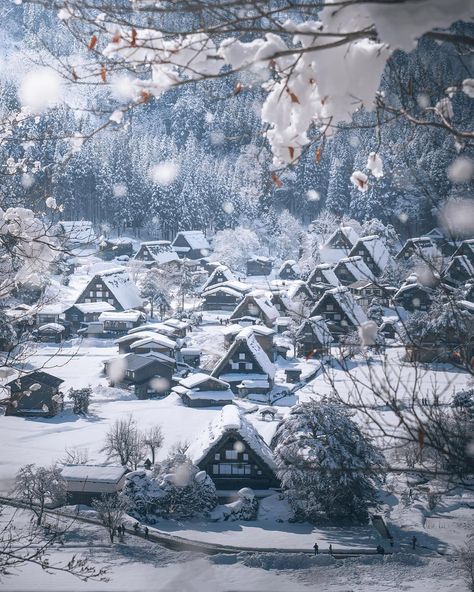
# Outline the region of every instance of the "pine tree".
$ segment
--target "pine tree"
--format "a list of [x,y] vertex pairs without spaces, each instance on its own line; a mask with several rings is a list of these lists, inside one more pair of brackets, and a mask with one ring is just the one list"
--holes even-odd
[[282,488],[297,518],[315,522],[333,520],[361,523],[368,521],[368,508],[376,504],[378,476],[384,461],[382,454],[376,450],[370,441],[350,417],[347,410],[336,404],[311,401],[296,405],[279,425],[272,442]]

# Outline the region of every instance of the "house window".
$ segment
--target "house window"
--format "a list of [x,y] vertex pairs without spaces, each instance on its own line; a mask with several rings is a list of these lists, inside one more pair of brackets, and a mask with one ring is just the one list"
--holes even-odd
[[220,460],[220,453],[216,453],[215,456],[215,460]]
[[245,353],[239,353],[239,360],[245,360]]
[[85,298],[85,303],[90,303],[91,301],[91,299],[89,298]]
[[238,454],[237,450],[226,450],[225,452],[225,456],[226,460],[237,460],[238,458]]
[[341,315],[339,314],[334,314],[334,320],[341,320]]
[[262,471],[261,470],[257,470],[257,475],[262,475]]
[[94,296],[94,291],[91,290],[90,293],[90,297],[93,298]]
[[244,463],[222,463],[218,464],[213,464],[213,474],[216,475],[234,476],[251,475],[251,465]]
[[249,457],[247,453],[244,453],[243,456],[243,460],[248,460],[249,458]]
[[235,362],[230,362],[230,366],[232,370],[239,370],[239,363]]
[[245,369],[248,370],[252,370],[253,368],[253,364],[250,362],[246,363],[245,364]]
[[112,299],[108,299],[108,303],[113,305],[114,304],[114,300]]
[[103,292],[100,290],[98,291],[97,291],[96,295],[97,297],[101,297],[103,296]]
[[326,309],[328,310],[326,311],[330,311],[334,310],[333,304],[327,304]]

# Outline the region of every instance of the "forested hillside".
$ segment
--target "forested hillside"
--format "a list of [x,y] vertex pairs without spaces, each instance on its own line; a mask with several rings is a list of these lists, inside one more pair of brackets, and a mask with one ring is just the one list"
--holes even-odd
[[[379,129],[382,139],[378,135],[375,114],[359,112],[352,125],[341,128],[329,140],[311,147],[294,166],[278,172],[280,183],[272,182],[271,159],[259,115],[263,95],[258,83],[235,96],[236,80],[229,78],[197,85],[189,84],[135,110],[125,125],[107,129],[86,142],[78,152],[53,169],[49,164],[65,155],[69,146],[62,138],[64,130],[72,133],[92,129],[102,110],[110,108],[112,99],[104,94],[97,103],[98,87],[78,86],[77,104],[63,105],[43,116],[41,124],[53,139],[41,144],[41,172],[30,185],[27,177],[21,187],[5,180],[4,188],[11,202],[27,193],[33,200],[51,195],[64,206],[64,218],[87,218],[96,223],[154,229],[167,236],[179,229],[199,228],[220,229],[286,209],[307,223],[323,208],[363,221],[375,217],[392,224],[404,235],[426,231],[436,222],[436,208],[455,192],[445,171],[459,150],[453,137],[441,129],[413,125],[395,117]],[[0,88],[3,112],[17,107],[17,83],[22,73],[34,63],[51,61],[51,53],[77,52],[66,29],[55,26],[54,38],[50,33],[55,16],[36,6],[11,6],[3,9],[6,22]],[[389,62],[383,78],[383,91],[401,104],[434,104],[446,86],[456,80],[460,84],[466,75],[465,58],[451,45],[424,38],[410,55],[399,51]],[[365,166],[368,152],[377,148],[384,163],[384,175],[363,194],[350,183],[351,172]],[[177,174],[163,182],[157,182],[154,166],[169,161]],[[467,96],[459,92],[453,100],[468,120],[474,115]],[[17,157],[40,150],[34,143],[18,146]],[[123,81],[115,79],[116,92],[120,94]],[[88,110],[92,93],[95,97],[94,107]],[[455,191],[466,189],[458,184]]]

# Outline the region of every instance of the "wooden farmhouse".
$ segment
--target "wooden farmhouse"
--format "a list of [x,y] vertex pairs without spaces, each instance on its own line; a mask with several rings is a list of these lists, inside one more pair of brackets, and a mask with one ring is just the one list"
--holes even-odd
[[423,260],[430,260],[434,258],[439,258],[441,254],[434,241],[428,237],[416,237],[407,240],[401,249],[396,255],[396,259],[401,260],[408,260],[414,256],[415,256]]
[[235,280],[225,282],[207,289],[201,294],[203,310],[215,310],[232,311],[244,297],[244,295],[250,291],[251,287],[241,282]]
[[474,262],[472,262],[467,255],[457,255],[451,259],[443,273],[443,281],[455,286],[461,286],[474,277]]
[[295,337],[297,353],[297,357],[312,357],[320,355],[328,355],[331,345],[335,341],[323,317],[321,316],[316,316],[304,320],[297,329]]
[[474,265],[474,239],[469,239],[462,241],[459,245],[457,249],[453,254],[453,258],[457,256],[464,256],[468,258],[472,265]]
[[251,487],[258,495],[260,491],[279,487],[279,483],[275,473],[276,469],[272,451],[249,421],[245,417],[241,416],[237,407],[233,405],[226,405],[218,416],[205,431],[198,435],[188,449],[187,454],[196,465],[210,475],[216,486],[217,490],[232,491],[237,491],[244,487]]
[[[142,338],[132,342],[129,346],[132,353],[138,354],[161,353],[173,358],[175,358],[176,342],[161,334],[155,333],[155,334],[143,337]],[[139,332],[136,336],[141,336]],[[128,337],[134,337],[133,336],[126,336]]]
[[123,268],[115,268],[113,269],[104,271],[97,274],[92,278],[76,301],[76,304],[99,302],[108,302],[118,311],[140,308],[144,305],[136,286],[132,281],[127,271]]
[[135,343],[139,343],[138,350],[142,349],[148,349],[148,352],[142,351],[134,352],[137,353],[149,353],[149,351],[153,351],[173,357],[173,354],[176,348],[176,342],[168,336],[161,334],[154,330],[147,330],[148,324],[142,328],[145,330],[126,334],[115,341],[119,348],[119,354],[124,354],[132,352],[132,347]]
[[347,257],[359,238],[359,236],[353,228],[348,226],[341,226],[331,235],[324,245],[321,246],[320,250],[321,262],[326,263],[336,262],[342,258]]
[[334,273],[334,264],[324,263],[316,266],[311,272],[307,280],[307,283],[310,289],[313,289],[313,285],[323,284],[335,287],[341,285],[337,277]]
[[114,307],[107,302],[100,301],[102,302],[96,302],[77,304],[77,303],[65,310],[64,314],[65,320],[71,323],[73,329],[78,329],[85,323],[97,322],[101,314],[105,312],[111,312],[115,311]]
[[160,267],[169,264],[174,264],[176,265],[179,260],[178,254],[172,247],[170,241],[162,240],[155,241],[142,242],[138,251],[136,254],[134,260],[141,261],[148,267]]
[[173,388],[173,392],[177,393],[181,398],[184,404],[189,407],[203,407],[224,406],[233,402],[234,394],[230,388],[229,384],[212,376],[202,373],[194,373],[180,380],[178,385]]
[[148,355],[138,355],[133,353],[129,353],[104,362],[105,373],[109,380],[111,386],[126,385],[133,387],[137,397],[141,399],[147,398],[154,395],[163,395],[168,394],[171,387],[171,383],[175,365],[175,360],[163,354],[155,353]]
[[172,247],[180,258],[186,258],[194,260],[200,259],[208,256],[210,251],[210,246],[208,241],[202,231],[179,231],[172,243]]
[[279,315],[278,311],[265,293],[261,291],[255,291],[245,295],[243,299],[236,307],[229,319],[234,322],[247,322],[251,323],[262,322],[268,327],[272,327]]
[[371,270],[367,266],[361,256],[354,256],[341,259],[336,265],[334,269],[335,274],[341,284],[346,286],[360,280],[372,280],[374,276]]
[[288,260],[283,262],[278,272],[278,277],[283,280],[295,280],[301,278],[301,271],[296,261],[294,260]]
[[99,499],[105,495],[112,495],[116,494],[122,490],[127,472],[126,468],[121,466],[101,465],[65,465],[61,470],[61,476],[65,483],[67,504],[78,504],[91,505],[92,501]]
[[52,303],[50,304],[46,304],[38,308],[35,317],[35,322],[36,326],[40,326],[49,323],[61,323],[63,320],[66,307],[62,304],[56,303]]
[[370,280],[360,280],[348,285],[348,287],[357,302],[361,305],[364,310],[368,308],[374,298],[377,298],[382,306],[388,307],[391,303],[391,299],[397,291],[397,288],[380,285],[377,283]]
[[402,285],[393,297],[393,300],[396,305],[402,307],[409,312],[427,311],[431,305],[433,297],[433,289],[417,282],[413,282]]
[[[251,328],[257,342],[260,345],[271,361],[274,361],[275,356],[274,343],[275,330],[263,325],[253,325]],[[239,333],[244,330],[240,324],[233,324],[228,326],[227,326],[224,332],[224,348],[229,349],[234,342]]]
[[371,235],[360,238],[349,253],[349,257],[360,256],[373,275],[377,277],[381,275],[389,264],[391,259],[390,254],[383,240],[378,235]]
[[273,269],[274,260],[269,257],[259,256],[255,256],[247,261],[246,266],[246,272],[247,276],[267,276],[271,274]]
[[99,317],[98,321],[103,324],[104,332],[107,333],[116,333],[114,334],[124,333],[131,329],[132,329],[141,325],[146,321],[146,316],[143,312],[135,310],[129,310],[125,311],[121,311],[103,312]]
[[340,287],[331,289],[324,293],[311,312],[311,317],[319,316],[323,316],[332,334],[335,335],[346,333],[358,328],[361,324],[367,321],[367,316],[363,310],[353,297],[348,288],[344,287]]
[[5,414],[7,415],[41,417],[54,417],[63,407],[63,396],[59,389],[60,385],[65,381],[44,371],[36,371],[20,377],[6,384],[9,389],[10,395]]
[[253,393],[264,394],[269,392],[273,386],[275,371],[275,367],[257,340],[252,327],[247,327],[238,334],[229,348],[213,370],[212,375],[230,384],[234,393],[238,392],[243,396]]
[[202,287],[201,291],[204,292],[209,289],[216,286],[230,282],[236,281],[235,277],[231,270],[225,265],[220,265],[212,270],[208,278]]

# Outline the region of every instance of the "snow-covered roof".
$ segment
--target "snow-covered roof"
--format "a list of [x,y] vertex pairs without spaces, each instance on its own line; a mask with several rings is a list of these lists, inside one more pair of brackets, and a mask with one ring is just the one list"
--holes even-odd
[[311,273],[308,279],[308,283],[311,283],[313,275],[316,275],[319,271],[326,281],[324,282],[334,286],[339,286],[340,282],[334,272],[334,266],[328,263],[323,263],[316,266]]
[[[230,269],[224,265],[220,265],[215,268],[209,276],[207,280],[202,287],[202,291],[205,291],[208,286],[212,285],[217,275],[223,275],[225,279],[224,281],[233,281],[236,279],[234,275]],[[225,282],[220,282],[223,283]]]
[[310,296],[311,292],[308,287],[306,283],[301,280],[294,280],[290,286],[287,291],[288,299],[293,300],[297,295],[299,291],[307,292],[307,295]]
[[323,246],[324,247],[328,245],[329,246],[334,239],[338,235],[336,234],[342,233],[348,240],[353,247],[359,239],[359,235],[357,233],[352,227],[348,226],[341,226],[334,231]]
[[179,384],[187,389],[194,389],[200,385],[206,382],[211,381],[216,383],[225,388],[229,388],[229,384],[217,378],[205,373],[200,372],[193,374],[191,374],[185,378],[181,379]]
[[164,324],[172,328],[182,330],[180,329],[185,329],[190,326],[190,322],[174,318],[171,318],[164,321]]
[[340,286],[327,291],[322,297],[320,301],[331,297],[335,299],[341,308],[354,325],[360,325],[368,320],[366,315],[362,308],[355,300],[347,287]]
[[474,276],[474,266],[471,262],[468,256],[464,255],[458,255],[453,257],[447,267],[446,272],[449,273],[453,265],[459,264],[470,276]]
[[223,283],[212,286],[205,291],[202,292],[201,296],[204,298],[208,297],[212,295],[220,293],[227,294],[231,296],[240,298],[243,295],[242,292],[225,285]]
[[253,288],[247,284],[244,283],[237,280],[230,280],[232,281],[223,282],[220,286],[220,287],[225,286],[237,291],[241,293],[245,293],[250,291]]
[[353,250],[357,251],[358,244],[362,242],[373,260],[382,272],[386,268],[390,260],[390,254],[383,240],[377,235],[369,235],[359,239],[358,243],[354,246]]
[[58,223],[64,236],[69,242],[74,243],[85,244],[93,242],[97,237],[94,231],[93,225],[91,221],[86,221],[82,220],[80,221],[61,221]]
[[207,251],[211,249],[208,241],[204,235],[202,231],[181,231],[177,233],[177,234],[172,244],[174,249],[179,250],[184,252],[185,247],[177,247],[175,244],[179,236],[184,237],[188,244],[191,249],[196,250],[203,250]]
[[62,314],[67,308],[67,305],[60,303],[52,303],[39,306],[37,310],[37,314],[58,315]]
[[127,271],[123,268],[115,268],[101,272],[97,274],[112,293],[124,310],[141,307],[143,303],[137,287],[130,277]]
[[248,259],[248,261],[263,263],[273,263],[274,259],[270,257],[255,255]]
[[170,326],[163,323],[148,323],[128,330],[128,335],[132,335],[145,332],[152,333],[160,333],[164,334],[168,336],[172,336],[176,333],[176,329]]
[[128,470],[121,466],[93,465],[65,465],[61,471],[62,478],[68,481],[86,481],[100,483],[118,483]]
[[323,316],[317,315],[304,320],[303,321],[298,328],[296,332],[297,336],[301,335],[304,331],[306,326],[309,325],[312,331],[319,343],[324,344],[331,344],[334,340],[328,328],[325,320]]
[[239,314],[240,309],[245,307],[249,301],[253,302],[260,309],[262,313],[270,322],[274,322],[279,317],[279,313],[277,309],[270,300],[266,293],[260,290],[247,293],[244,298],[237,306],[233,312],[230,318],[237,318]]
[[254,334],[253,327],[245,327],[236,337],[234,343],[236,346],[240,341],[244,341],[248,344],[249,349],[262,369],[269,377],[273,379],[275,372],[275,367],[256,339]]
[[234,405],[226,405],[215,419],[211,422],[206,430],[196,436],[193,442],[188,448],[186,453],[190,457],[194,464],[199,464],[216,444],[226,435],[230,432],[234,432],[258,457],[262,459],[269,468],[275,471],[276,467],[272,452],[261,436],[254,427],[245,417],[241,416],[238,408]]
[[101,313],[98,319],[102,323],[107,321],[112,322],[136,322],[144,317],[143,313],[139,311],[131,310],[126,311],[121,311],[105,312]]
[[474,313],[474,303],[466,300],[461,300],[457,303],[460,308],[467,310],[470,312]]
[[130,346],[131,350],[143,347],[156,345],[172,349],[176,349],[176,342],[163,335],[156,333],[143,338],[133,342]]
[[115,308],[110,303],[106,302],[93,302],[89,303],[80,303],[73,305],[76,308],[81,312],[85,314],[90,313],[101,313],[115,311]]
[[287,268],[289,268],[293,270],[295,274],[299,275],[300,273],[300,269],[298,263],[294,260],[289,259],[283,262],[280,268],[278,273],[280,274]]
[[411,290],[421,290],[429,294],[433,293],[433,289],[418,282],[417,280],[413,282],[409,282],[401,286],[398,290],[394,296],[394,299],[396,299],[402,294]]
[[335,270],[337,275],[337,270],[340,266],[344,265],[349,272],[358,280],[363,279],[373,279],[373,274],[364,261],[361,256],[355,256],[351,257],[342,258],[337,264]]
[[56,323],[49,323],[42,325],[37,329],[41,332],[48,332],[59,333],[64,332],[65,328],[62,324]]
[[[160,240],[158,241],[149,241],[141,243],[141,247],[145,248],[148,252],[152,258],[155,263],[162,265],[169,262],[174,261],[178,261],[179,259],[177,252],[171,247],[171,243],[168,241]],[[135,257],[137,259],[138,252]]]

